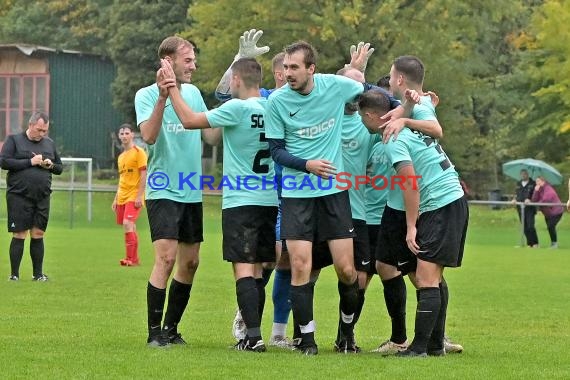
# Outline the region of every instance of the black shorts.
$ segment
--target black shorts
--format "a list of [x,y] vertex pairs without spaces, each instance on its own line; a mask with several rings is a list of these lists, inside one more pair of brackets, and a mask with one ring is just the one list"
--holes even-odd
[[349,200],[348,190],[337,193],[320,197],[308,198],[282,198],[281,238],[287,240],[323,241],[355,237]]
[[382,218],[377,239],[377,243],[375,253],[375,257],[377,261],[394,266],[405,275],[411,272],[415,272],[417,265],[417,258],[409,249],[406,242],[407,227],[405,211],[395,210],[386,205]]
[[463,197],[439,209],[422,213],[418,219],[417,228],[417,237],[416,239],[421,251],[417,256],[422,260],[435,263],[447,267],[461,267],[467,230],[469,214],[467,201]]
[[352,220],[356,235],[353,240],[354,262],[356,270],[370,274],[374,274],[376,272],[375,267],[375,260],[371,259],[370,243],[368,234],[368,230],[365,220],[354,219]]
[[371,256],[374,261],[375,259],[375,252],[376,250],[380,225],[372,225],[368,224],[367,226],[368,230],[369,244]]
[[224,260],[236,263],[250,263],[275,262],[276,258],[275,249],[275,244],[276,238],[275,231],[275,227],[277,215],[277,206],[252,206],[244,206],[222,209],[223,252],[223,256]]
[[319,270],[333,264],[333,259],[327,241],[322,241],[320,242],[314,242],[312,246],[312,265],[311,270]]
[[7,210],[7,218],[8,232],[12,233],[30,230],[33,226],[43,231],[46,231],[48,223],[50,207],[50,195],[48,195],[39,201],[33,200],[19,194],[7,192],[6,194]]
[[189,244],[203,242],[203,208],[201,202],[195,203],[187,203],[179,202],[167,199],[154,199],[150,200],[146,200],[147,212],[152,242],[162,239],[172,239]]

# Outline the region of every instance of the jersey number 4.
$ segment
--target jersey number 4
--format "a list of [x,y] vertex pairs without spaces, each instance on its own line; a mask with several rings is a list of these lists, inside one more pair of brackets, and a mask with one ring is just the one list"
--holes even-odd
[[[254,173],[261,174],[265,174],[269,172],[269,164],[262,164],[261,160],[270,158],[270,149],[262,149],[256,152],[253,162],[252,169]],[[263,114],[251,114],[251,128],[264,128]],[[259,134],[259,142],[267,142],[264,131]]]

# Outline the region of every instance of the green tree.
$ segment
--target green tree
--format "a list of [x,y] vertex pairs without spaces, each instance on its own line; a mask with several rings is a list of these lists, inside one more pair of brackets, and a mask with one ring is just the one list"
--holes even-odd
[[167,1],[163,0],[151,2],[143,0],[136,0],[128,2],[115,1],[110,9],[110,18],[108,30],[108,51],[117,68],[117,76],[112,86],[113,102],[115,108],[124,114],[131,121],[135,120],[133,104],[135,94],[138,89],[154,82],[158,63],[157,49],[163,38],[176,34],[188,26],[187,14],[190,1],[186,0]]
[[45,1],[21,0],[17,2],[5,1],[8,7],[0,15],[0,41],[7,43],[24,43],[41,45],[61,49],[69,49],[92,53],[105,53],[104,32],[107,18],[106,11],[113,0],[49,0]]

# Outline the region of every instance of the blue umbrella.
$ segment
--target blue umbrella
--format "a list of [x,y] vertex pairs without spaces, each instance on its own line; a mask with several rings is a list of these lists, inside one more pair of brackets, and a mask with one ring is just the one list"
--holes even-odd
[[544,177],[546,181],[553,185],[558,185],[562,183],[563,179],[562,175],[553,167],[540,160],[528,158],[510,161],[505,163],[502,165],[503,170],[503,174],[515,179],[520,179],[520,170],[526,170],[531,178],[535,179],[539,176]]

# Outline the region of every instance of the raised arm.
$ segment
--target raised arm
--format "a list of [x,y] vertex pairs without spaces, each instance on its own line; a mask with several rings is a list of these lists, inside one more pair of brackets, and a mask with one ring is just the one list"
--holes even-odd
[[[258,47],[257,43],[263,34],[263,30],[250,29],[252,30],[245,31],[239,39],[239,49],[232,63],[241,58],[254,58],[268,52],[271,49],[267,46]],[[231,65],[225,72],[215,90],[215,96],[219,101],[224,102],[231,98],[230,87],[229,88],[231,77]]]
[[154,106],[152,113],[148,119],[140,123],[139,127],[141,132],[141,136],[145,142],[150,145],[155,144],[161,129],[164,110],[166,106],[166,102],[168,97],[168,86],[172,85],[171,81],[164,78],[161,68],[157,72],[156,80],[159,90],[159,96]]

